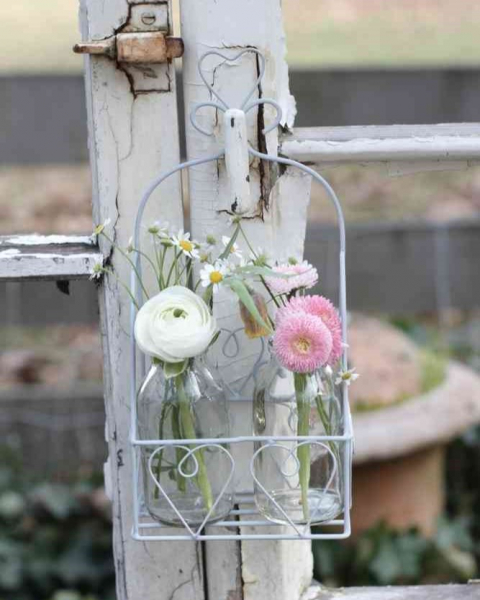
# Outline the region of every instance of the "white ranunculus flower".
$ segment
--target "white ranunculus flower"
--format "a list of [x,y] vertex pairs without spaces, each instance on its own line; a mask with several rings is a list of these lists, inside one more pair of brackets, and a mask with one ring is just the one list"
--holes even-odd
[[187,288],[182,286],[171,286],[150,299],[142,306],[137,315],[134,328],[135,338],[138,346],[144,353],[169,363],[178,363],[192,357],[198,356],[206,350],[217,331],[216,321],[203,299]]

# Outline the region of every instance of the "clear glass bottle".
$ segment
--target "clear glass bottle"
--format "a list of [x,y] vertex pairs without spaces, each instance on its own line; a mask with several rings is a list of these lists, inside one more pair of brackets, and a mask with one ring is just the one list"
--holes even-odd
[[[157,482],[188,524],[192,526],[200,526],[210,511],[207,523],[224,518],[233,507],[233,477],[222,495],[222,490],[229,479],[233,468],[228,453],[228,447],[212,445],[202,447],[183,444],[179,446],[166,446],[159,450],[160,446],[141,447],[145,506],[153,518],[168,525],[183,526],[182,522],[159,488]],[[137,398],[137,414],[139,438],[146,440],[174,440],[230,437],[230,430],[225,395],[218,379],[214,377],[202,356],[191,360],[189,367],[180,375],[166,380],[161,364],[153,364],[140,388]]]
[[[276,442],[258,441],[255,445],[253,465],[255,502],[260,513],[273,522],[287,524],[289,519],[296,524],[317,524],[333,519],[343,512],[343,499],[342,456],[340,443],[333,441],[280,441]],[[254,391],[253,419],[255,436],[273,436],[341,435],[343,428],[342,410],[339,399],[340,391],[335,385],[333,372],[328,368],[322,368],[310,374],[297,374],[282,368],[272,354],[270,361],[259,372]]]

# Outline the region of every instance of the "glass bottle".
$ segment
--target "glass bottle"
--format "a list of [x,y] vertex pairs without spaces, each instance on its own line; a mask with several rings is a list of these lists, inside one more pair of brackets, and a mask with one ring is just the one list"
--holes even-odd
[[[159,485],[189,526],[200,526],[206,518],[210,522],[224,518],[233,507],[233,468],[227,445],[208,444],[204,446],[183,444],[172,446],[141,446],[144,498],[146,508],[153,518],[168,525],[183,526],[182,521],[176,511],[166,499]],[[186,370],[180,375],[166,379],[161,364],[153,364],[141,386],[137,398],[137,414],[139,438],[145,440],[172,440],[221,438],[230,436],[229,423],[225,395],[218,379],[213,376],[203,356],[191,360]]]
[[[255,502],[260,513],[273,522],[315,525],[333,519],[343,512],[343,489],[341,444],[335,441],[262,441],[255,442],[255,454],[252,462]],[[335,376],[329,366],[308,374],[294,373],[280,366],[275,357],[271,355],[270,361],[261,368],[256,380],[253,399],[254,436],[282,436],[341,435],[343,430],[343,418],[339,399],[340,391],[335,384]]]

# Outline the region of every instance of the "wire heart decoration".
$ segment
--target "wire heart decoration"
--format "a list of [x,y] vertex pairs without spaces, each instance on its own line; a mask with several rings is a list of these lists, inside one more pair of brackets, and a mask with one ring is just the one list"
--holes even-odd
[[[251,473],[254,483],[261,491],[268,500],[284,518],[286,523],[294,529],[299,536],[304,536],[308,531],[313,523],[320,522],[319,516],[323,501],[326,499],[339,472],[339,469],[336,456],[328,444],[318,441],[303,440],[298,442],[285,444],[273,441],[265,444],[256,450],[251,459],[250,468]],[[297,455],[298,449],[307,445],[311,447],[315,446],[327,452],[332,462],[332,469],[328,480],[314,506],[314,511],[310,510],[310,515],[306,523],[299,523],[293,520],[283,507],[273,496],[260,481],[256,474],[255,461],[261,458],[261,454],[275,448],[288,452],[281,464],[273,454],[273,459],[279,472],[283,478],[286,485],[290,490],[295,489],[299,484],[292,485],[290,480],[298,476],[300,469],[300,462]],[[298,525],[303,525],[303,529],[299,529]]]
[[[201,444],[192,448],[182,444],[174,444],[159,446],[153,451],[148,460],[148,471],[150,476],[156,487],[167,503],[177,516],[179,520],[188,531],[193,538],[197,538],[214,513],[221,500],[229,487],[234,475],[235,467],[235,462],[230,452],[223,446],[219,444]],[[195,454],[203,449],[218,450],[225,454],[230,463],[230,472],[224,484],[209,510],[196,530],[192,528],[179,509],[172,500],[160,482],[153,469],[153,462],[157,456],[167,448],[173,446],[186,452],[177,465],[177,470],[179,474],[187,480],[196,477],[199,471],[199,462]],[[184,470],[191,459],[193,463],[193,469],[188,472]]]

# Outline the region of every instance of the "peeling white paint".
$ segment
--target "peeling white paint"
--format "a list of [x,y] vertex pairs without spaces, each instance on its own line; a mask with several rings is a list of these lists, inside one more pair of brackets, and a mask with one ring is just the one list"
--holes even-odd
[[[300,128],[295,130],[293,135],[283,136],[281,147],[282,153],[289,157],[302,162],[317,163],[333,162],[337,163],[396,162],[404,161],[429,163],[441,161],[447,162],[460,161],[480,161],[480,131],[477,126],[459,126],[456,134],[453,126],[436,125],[428,126],[401,126],[394,125],[378,127],[360,127]],[[417,128],[421,135],[414,134]]]
[[84,279],[89,278],[94,265],[103,261],[103,256],[98,251],[74,253],[64,246],[65,253],[41,252],[22,252],[18,247],[0,251],[0,279],[14,281],[33,279],[53,279],[57,278],[68,279]]
[[[85,80],[93,187],[94,223],[103,223],[107,217],[111,218],[109,233],[119,247],[126,247],[131,236],[136,211],[144,189],[159,173],[172,169],[179,161],[179,142],[174,64],[162,66],[170,82],[170,92],[133,94],[126,73],[118,68],[114,62],[103,58],[85,57]],[[99,303],[104,356],[105,404],[108,424],[109,466],[106,475],[110,488],[114,523],[113,544],[116,569],[116,597],[120,600],[204,600],[200,548],[194,543],[140,543],[131,537],[133,508],[130,439],[130,408],[129,389],[132,376],[129,357],[129,298],[114,276],[105,276],[100,288]],[[82,30],[84,38],[105,38],[126,22],[132,5],[126,0],[82,0]],[[160,219],[179,229],[183,224],[180,176],[172,176],[153,194],[143,224]],[[103,236],[99,236],[100,245],[122,282],[128,282],[130,274],[128,265],[120,253],[111,249]],[[151,81],[139,71],[139,76],[147,86]],[[149,4],[141,3],[138,10],[145,10]]]
[[[208,50],[216,49],[231,58],[250,46],[259,50],[266,56],[266,71],[262,86],[262,97],[274,99],[282,108],[284,125],[292,126],[295,113],[295,103],[289,91],[281,6],[281,0],[201,0],[181,0],[182,35],[185,43],[183,70],[185,109],[187,116],[193,104],[210,100],[209,90],[201,83],[197,65],[198,58]],[[312,579],[312,556],[309,542],[244,541],[239,544],[235,542],[206,542],[205,547],[209,597],[220,600],[231,598],[231,590],[236,590],[238,600],[297,600]],[[244,227],[254,247],[260,246],[276,256],[302,255],[310,184],[309,177],[298,177],[289,170],[275,182],[274,167],[253,161],[250,166],[250,201],[244,197],[245,155],[239,152],[228,169],[244,176],[233,184],[248,208],[247,213],[258,217],[244,220]],[[223,161],[190,169],[189,178],[192,232],[200,240],[209,232],[218,238],[232,233],[229,217],[234,199]],[[204,61],[208,70],[206,77],[231,106],[238,106],[258,75],[256,58],[251,54],[246,54],[234,66],[215,56]],[[222,119],[213,109],[199,111],[200,123],[206,130],[214,130],[219,138],[201,135],[186,122],[188,159],[214,154],[224,142]],[[224,357],[218,356],[223,375],[227,381],[240,378],[251,370],[255,358],[248,347],[243,347],[233,363],[226,364]],[[237,301],[226,296],[216,298],[215,313],[222,326],[232,330],[240,325]],[[239,489],[253,488],[248,468],[251,455],[251,447],[233,447]],[[245,403],[231,403],[230,410],[234,435],[250,435],[251,408]],[[247,113],[247,135],[251,144],[258,148],[258,108]],[[276,155],[278,151],[278,130],[267,134],[266,145],[268,153]],[[276,110],[267,105],[263,114],[265,128],[275,121]],[[220,554],[222,569],[217,567]]]
[[33,233],[35,234],[0,237],[0,246],[5,245],[32,246],[77,244],[88,245],[94,245],[94,240],[92,236],[60,235],[42,235]]

